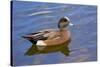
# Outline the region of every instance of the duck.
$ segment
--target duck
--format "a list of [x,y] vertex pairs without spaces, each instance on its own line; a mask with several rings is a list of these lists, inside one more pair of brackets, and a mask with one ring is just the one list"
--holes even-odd
[[39,47],[43,47],[42,48],[43,50],[43,48],[51,46],[56,46],[63,45],[63,43],[68,42],[71,40],[71,34],[69,30],[67,28],[69,25],[72,26],[74,25],[71,23],[69,18],[65,16],[65,17],[60,18],[60,20],[58,22],[58,29],[47,29],[32,33],[28,34],[24,36],[21,36],[24,38],[30,41],[31,43],[36,45],[37,47],[38,45],[38,50],[39,49],[41,50],[41,48],[40,48]]

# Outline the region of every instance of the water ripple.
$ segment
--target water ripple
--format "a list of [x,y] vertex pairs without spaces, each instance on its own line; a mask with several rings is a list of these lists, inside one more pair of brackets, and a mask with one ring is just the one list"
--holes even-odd
[[28,14],[27,16],[31,16],[38,15],[51,13],[53,11],[38,11],[40,12],[36,12]]
[[56,9],[60,9],[68,7],[65,5],[61,6],[53,7],[43,8],[49,10]]

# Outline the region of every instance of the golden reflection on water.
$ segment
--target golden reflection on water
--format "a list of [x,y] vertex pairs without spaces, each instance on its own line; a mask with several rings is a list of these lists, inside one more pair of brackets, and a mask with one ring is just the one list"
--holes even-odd
[[43,47],[39,47],[40,48],[44,48],[40,50],[38,49],[38,45],[37,47],[35,44],[31,44],[33,45],[27,50],[28,51],[24,54],[29,56],[33,55],[42,54],[46,54],[54,52],[60,52],[66,56],[69,56],[70,52],[68,45],[69,45],[70,41],[68,41],[64,43],[59,45],[49,46]]

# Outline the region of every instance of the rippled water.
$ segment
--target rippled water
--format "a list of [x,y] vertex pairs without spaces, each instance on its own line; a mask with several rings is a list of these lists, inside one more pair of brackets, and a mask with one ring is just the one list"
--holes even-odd
[[[78,62],[92,61],[96,61],[97,59],[97,7],[95,6],[85,5],[81,5],[63,4],[50,3],[32,2],[28,2],[14,1],[13,4],[12,22],[12,29],[13,27],[12,33],[13,39],[12,37],[13,55],[13,65],[26,65],[43,64],[48,64],[61,63]],[[31,56],[24,55],[25,53],[32,45],[28,40],[22,38],[21,36],[25,35],[29,33],[35,32],[41,30],[51,28],[57,28],[57,24],[60,18],[64,16],[68,16],[73,24],[75,24],[75,26],[71,27],[69,27],[69,29],[71,32],[72,37],[71,35],[72,40],[70,44],[69,43],[69,48],[71,51],[69,56],[65,56],[61,53],[60,52],[56,52],[44,54],[33,55]]]

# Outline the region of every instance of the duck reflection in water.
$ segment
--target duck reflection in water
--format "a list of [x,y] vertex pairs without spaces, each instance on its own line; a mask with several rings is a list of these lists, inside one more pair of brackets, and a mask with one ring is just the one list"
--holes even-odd
[[42,54],[40,53],[44,54],[47,53],[60,51],[62,53],[67,56],[68,54],[69,56],[69,52],[70,52],[68,47],[68,43],[69,44],[71,40],[71,36],[70,31],[65,27],[68,27],[70,24],[72,26],[74,24],[70,23],[70,21],[68,17],[63,17],[59,20],[58,25],[58,29],[60,30],[50,29],[44,30],[34,33],[29,34],[25,36],[22,37],[28,40],[33,44],[31,48],[24,54],[27,55]]
[[34,44],[30,47],[32,48],[29,48],[27,52],[24,54],[29,56],[33,55],[42,54],[46,54],[54,52],[60,52],[66,56],[69,56],[70,52],[70,50],[68,46],[68,44],[71,42],[69,41],[67,42],[66,42],[60,45],[50,46],[45,47],[41,46],[37,46]]

